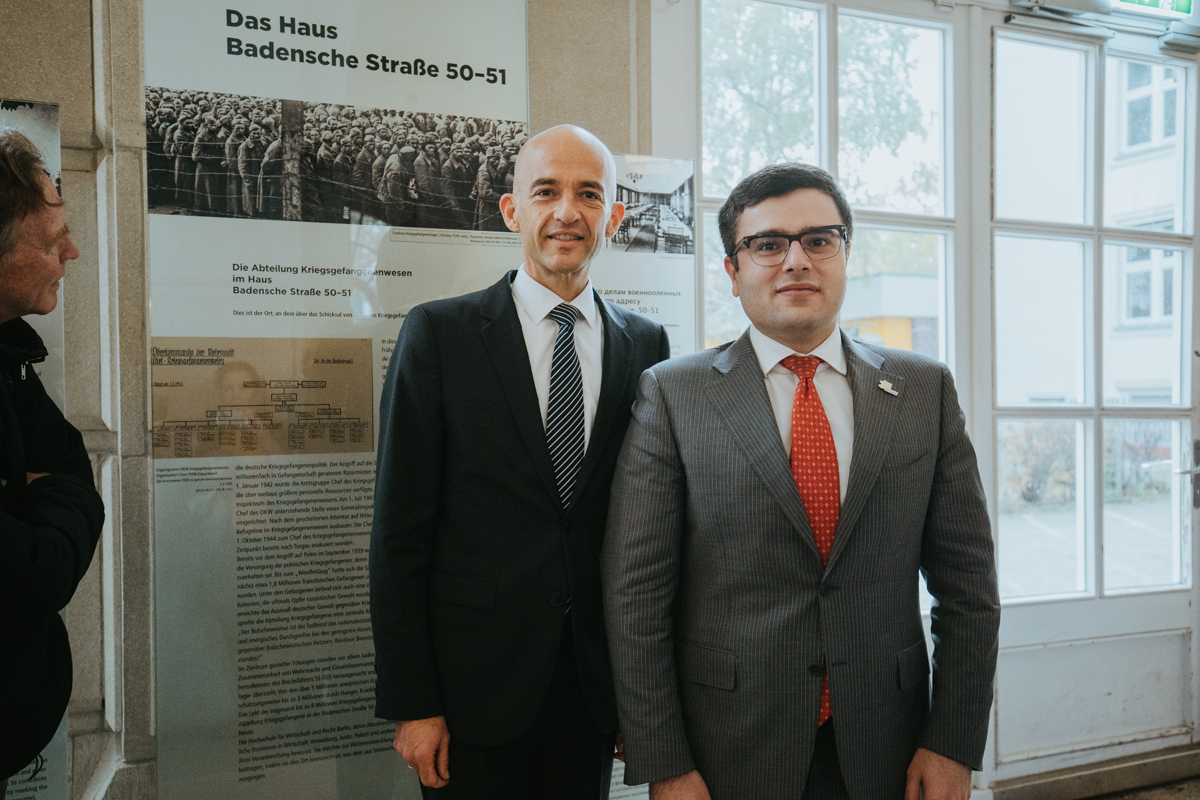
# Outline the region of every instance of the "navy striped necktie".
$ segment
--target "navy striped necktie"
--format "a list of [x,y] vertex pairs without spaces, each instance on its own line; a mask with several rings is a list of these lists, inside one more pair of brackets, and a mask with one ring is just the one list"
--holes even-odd
[[547,314],[560,325],[552,357],[546,431],[548,445],[559,493],[564,509],[569,509],[579,467],[584,455],[584,408],[581,370],[574,342],[574,327],[580,313],[573,305],[562,303]]

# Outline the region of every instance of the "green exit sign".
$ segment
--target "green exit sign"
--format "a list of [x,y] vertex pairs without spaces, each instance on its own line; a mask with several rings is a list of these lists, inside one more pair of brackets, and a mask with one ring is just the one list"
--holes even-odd
[[1166,16],[1174,18],[1184,17],[1190,14],[1192,9],[1192,0],[1120,0],[1116,6],[1124,10],[1138,11],[1160,16]]

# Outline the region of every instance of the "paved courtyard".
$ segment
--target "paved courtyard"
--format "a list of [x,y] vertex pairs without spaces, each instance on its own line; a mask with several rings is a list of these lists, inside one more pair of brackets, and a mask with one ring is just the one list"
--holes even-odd
[[[1085,589],[1085,540],[1079,516],[1073,509],[1000,515],[998,530],[1000,595],[1004,598],[1075,592]],[[1180,545],[1170,499],[1144,503],[1106,504],[1103,513],[1105,584],[1108,589],[1160,586],[1178,583],[1180,571]]]

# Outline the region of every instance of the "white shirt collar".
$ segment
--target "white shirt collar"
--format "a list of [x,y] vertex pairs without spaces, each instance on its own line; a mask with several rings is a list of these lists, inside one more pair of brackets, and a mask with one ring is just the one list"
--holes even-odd
[[[515,278],[511,285],[514,298],[532,319],[540,323],[556,307],[564,302],[558,295],[532,278],[522,265],[518,270]],[[591,282],[589,277],[588,283],[576,298],[568,303],[579,310],[581,318],[591,327],[595,327],[599,321],[599,314]]]
[[752,325],[749,331],[751,340],[762,371],[765,376],[785,358],[791,355],[816,356],[844,376],[847,372],[847,364],[842,344],[840,326],[835,324],[834,332],[810,353],[798,353],[787,346],[767,336]]

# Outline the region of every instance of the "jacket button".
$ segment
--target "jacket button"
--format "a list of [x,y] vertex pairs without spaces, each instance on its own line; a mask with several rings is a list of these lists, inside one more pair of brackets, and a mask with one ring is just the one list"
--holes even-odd
[[811,674],[815,675],[819,675],[823,674],[824,669],[823,664],[816,663],[809,666],[809,670]]
[[828,597],[835,592],[838,587],[827,583],[821,586],[819,591],[822,597]]
[[564,604],[565,600],[564,596],[558,592],[552,592],[550,596],[550,603],[552,607],[559,608]]

